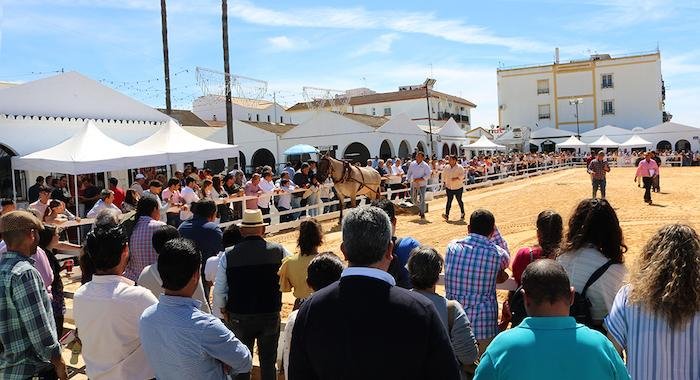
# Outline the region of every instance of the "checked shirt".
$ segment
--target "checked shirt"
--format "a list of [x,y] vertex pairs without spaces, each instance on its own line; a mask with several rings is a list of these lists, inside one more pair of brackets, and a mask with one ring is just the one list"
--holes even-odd
[[464,308],[472,326],[476,339],[488,339],[497,335],[498,309],[496,294],[496,279],[499,272],[508,267],[510,259],[506,251],[492,242],[486,237],[476,234],[469,234],[466,238],[453,241],[447,246],[445,265],[445,275],[446,297],[460,302]]
[[135,282],[137,281],[140,274],[146,266],[154,264],[157,260],[157,254],[152,244],[152,239],[153,233],[161,226],[166,223],[151,218],[150,216],[141,216],[134,227],[129,244],[129,248],[130,260],[126,268],[124,276]]
[[0,380],[26,379],[50,366],[50,358],[60,355],[60,347],[55,329],[51,303],[39,273],[33,266],[34,260],[15,252],[6,252],[0,260]]

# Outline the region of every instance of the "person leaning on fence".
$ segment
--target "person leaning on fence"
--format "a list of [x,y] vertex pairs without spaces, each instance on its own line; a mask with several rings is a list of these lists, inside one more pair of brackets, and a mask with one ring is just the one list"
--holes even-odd
[[629,376],[622,360],[612,345],[603,335],[576,322],[574,318],[569,316],[569,308],[574,298],[574,290],[570,285],[566,272],[560,264],[550,258],[536,261],[528,266],[523,275],[523,292],[528,315],[519,326],[499,334],[488,347],[482,356],[475,375],[475,380],[513,379],[524,380],[530,379],[545,380],[553,379],[586,380],[592,379],[629,380]]

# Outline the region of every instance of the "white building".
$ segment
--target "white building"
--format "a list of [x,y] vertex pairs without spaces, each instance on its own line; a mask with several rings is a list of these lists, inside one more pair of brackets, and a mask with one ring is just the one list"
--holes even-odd
[[[347,106],[343,106],[339,111],[350,113],[392,118],[395,115],[404,114],[420,125],[431,125],[436,128],[440,128],[450,118],[454,119],[462,130],[466,131],[470,130],[470,111],[477,106],[470,101],[457,96],[447,94],[433,90],[432,85],[428,86],[427,90],[422,84],[413,86],[401,86],[398,91],[382,93],[377,93],[365,88],[345,91],[349,99]],[[301,122],[314,115],[306,103],[299,103],[287,109],[288,114],[296,121]],[[428,113],[428,101],[430,105],[430,113]]]
[[605,54],[592,55],[589,59],[558,63],[558,57],[553,64],[517,67],[497,70],[499,109],[499,126],[504,127],[528,127],[534,130],[544,127],[560,129],[577,132],[576,106],[569,103],[571,99],[579,99],[578,124],[581,133],[607,125],[612,125],[630,130],[636,127],[648,128],[664,122],[664,108],[665,92],[661,71],[660,52],[648,54],[615,57]]
[[[233,97],[232,102],[233,120],[274,123],[293,124],[293,122],[287,114],[284,108],[278,104],[265,100],[258,100]],[[204,120],[226,121],[226,116],[225,97],[216,95],[208,95],[197,98],[193,101],[192,112],[200,118]]]

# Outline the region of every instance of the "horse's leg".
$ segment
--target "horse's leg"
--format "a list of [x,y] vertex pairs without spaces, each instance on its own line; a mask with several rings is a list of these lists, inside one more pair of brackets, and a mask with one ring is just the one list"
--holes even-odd
[[357,196],[357,192],[355,191],[351,191],[351,196],[350,194],[351,202],[351,208],[355,208],[356,206],[356,202],[357,202],[356,198]]
[[344,201],[344,196],[341,192],[337,191],[336,193],[338,198],[339,204],[339,210],[340,214],[339,221],[339,226],[342,222],[343,217]]

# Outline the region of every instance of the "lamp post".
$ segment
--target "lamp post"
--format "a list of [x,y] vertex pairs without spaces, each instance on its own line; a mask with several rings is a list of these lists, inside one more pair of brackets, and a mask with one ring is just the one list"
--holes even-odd
[[425,90],[428,118],[429,127],[430,149],[430,157],[432,157],[434,150],[433,136],[432,127],[431,115],[430,98],[429,94],[432,87],[437,80],[429,78],[424,82],[423,86]]
[[576,116],[577,136],[576,134],[577,139],[580,139],[579,117],[579,104],[583,104],[583,99],[581,98],[573,98],[569,100],[570,105],[575,105],[576,112]]

